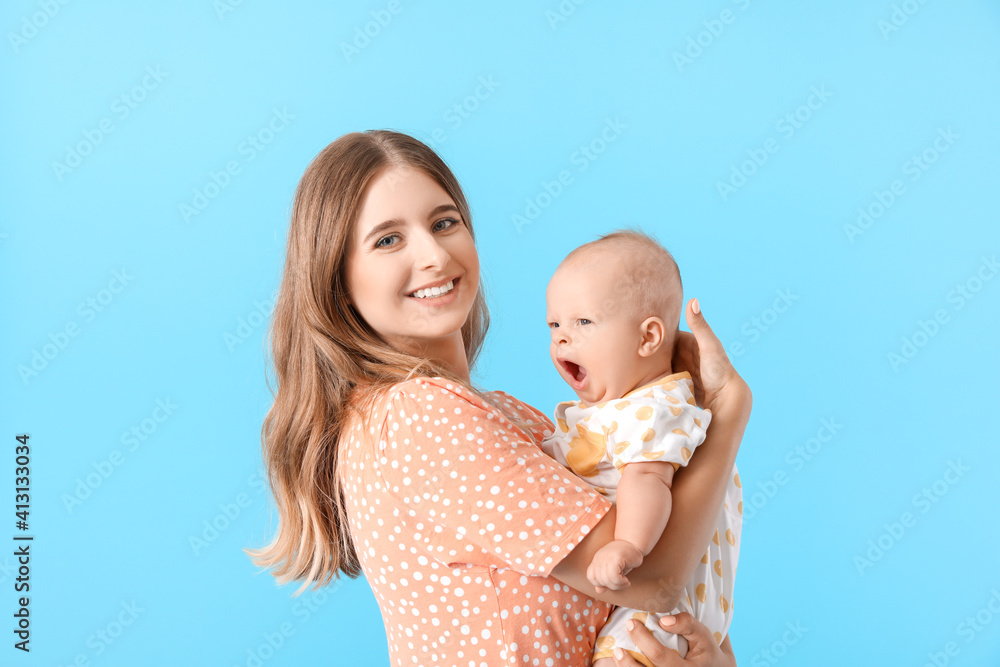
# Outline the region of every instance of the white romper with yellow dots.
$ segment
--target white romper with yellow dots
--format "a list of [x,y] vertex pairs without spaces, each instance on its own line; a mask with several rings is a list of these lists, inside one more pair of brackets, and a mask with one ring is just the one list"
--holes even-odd
[[[541,445],[546,453],[574,472],[613,503],[624,465],[634,462],[670,461],[676,469],[687,464],[697,446],[703,443],[712,412],[696,407],[690,373],[673,374],[632,391],[621,398],[586,407],[579,400],[559,403],[555,411],[556,431],[545,438]],[[687,611],[707,626],[720,644],[727,634],[733,611],[733,594],[742,525],[742,493],[738,472],[734,466],[716,521],[716,530],[703,557],[685,587],[686,594],[672,613]],[[659,618],[664,615],[616,606],[598,637],[593,659],[611,656],[615,646],[629,651],[636,660],[653,667],[631,640],[625,625],[630,618],[643,623],[661,643],[676,650],[683,658],[687,651],[687,641],[681,636],[664,631],[658,624]]]

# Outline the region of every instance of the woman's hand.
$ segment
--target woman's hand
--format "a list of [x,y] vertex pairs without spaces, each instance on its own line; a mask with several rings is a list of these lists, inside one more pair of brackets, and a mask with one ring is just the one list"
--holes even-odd
[[752,401],[752,395],[748,385],[740,376],[732,365],[721,342],[716,336],[700,311],[697,299],[690,299],[686,307],[686,319],[691,332],[678,332],[671,368],[675,372],[686,371],[691,374],[695,388],[695,398],[698,405],[716,412],[720,405],[735,403],[749,412]]
[[[736,667],[736,660],[728,639],[720,647],[715,641],[707,627],[687,612],[682,612],[673,616],[666,616],[661,619],[660,626],[666,631],[683,636],[687,640],[688,648],[686,656],[682,658],[671,648],[663,646],[642,623],[632,623],[633,627],[628,633],[635,644],[656,667]],[[613,651],[615,663],[618,667],[642,667],[628,652],[617,648]],[[674,623],[667,626],[662,622],[674,618]]]

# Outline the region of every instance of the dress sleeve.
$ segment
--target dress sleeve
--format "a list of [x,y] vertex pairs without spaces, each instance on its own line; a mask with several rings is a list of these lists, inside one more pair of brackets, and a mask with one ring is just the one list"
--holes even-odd
[[675,470],[687,464],[695,449],[704,442],[712,413],[686,401],[681,390],[662,398],[642,397],[630,397],[623,408],[611,407],[597,412],[594,416],[599,416],[599,430],[607,433],[607,453],[619,470],[629,463],[660,461],[672,463]]
[[416,543],[426,546],[426,555],[450,566],[469,564],[507,568],[529,575],[547,576],[609,510],[611,503],[548,457],[527,434],[500,412],[466,389],[442,379],[419,378],[397,385],[390,396],[380,436],[377,471],[394,506],[400,529],[412,531]]

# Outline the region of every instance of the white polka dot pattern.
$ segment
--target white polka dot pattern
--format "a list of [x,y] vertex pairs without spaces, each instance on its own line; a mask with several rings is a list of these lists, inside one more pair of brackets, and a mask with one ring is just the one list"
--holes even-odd
[[[586,665],[611,606],[579,593],[547,575],[609,510],[611,503],[545,454],[537,445],[552,425],[544,415],[503,392],[491,392],[492,406],[461,386],[440,378],[417,378],[396,385],[377,403],[367,430],[356,420],[344,431],[339,469],[344,485],[351,530],[363,570],[383,613],[392,665]],[[541,422],[525,431],[510,420]]]

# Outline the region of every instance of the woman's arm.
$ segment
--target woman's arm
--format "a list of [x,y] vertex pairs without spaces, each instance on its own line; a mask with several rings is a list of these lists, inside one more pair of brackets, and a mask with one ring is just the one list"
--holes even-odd
[[614,539],[616,512],[613,507],[579,545],[556,566],[552,573],[554,578],[590,596],[613,604],[662,613],[673,610],[681,598],[684,586],[708,546],[737,452],[750,413],[750,396],[748,391],[743,397],[735,396],[716,406],[707,436],[686,467],[678,471],[673,484],[671,517],[660,539],[641,565],[629,573],[630,586],[621,590],[605,590],[598,594],[587,578],[587,569],[597,551]]
[[[688,465],[677,472],[673,488],[673,507],[670,520],[654,550],[645,558],[644,565],[633,570],[628,577],[635,583],[640,576],[645,579],[646,588],[653,587],[655,602],[664,604],[667,608],[657,611],[672,611],[681,599],[684,587],[708,547],[715,528],[715,523],[735,461],[736,456],[750,413],[751,399],[748,388],[743,396],[736,395],[727,399],[732,405],[716,407],[705,441],[695,453]],[[653,564],[652,572],[643,568]]]
[[720,645],[722,652],[727,656],[731,658],[734,665],[735,665],[735,657],[734,650],[731,644],[730,637],[727,633],[726,637]]
[[668,612],[675,608],[683,593],[683,588],[708,545],[742,437],[750,415],[752,396],[748,387],[729,362],[723,347],[701,315],[689,302],[687,320],[697,341],[697,347],[687,367],[713,415],[705,440],[685,468],[677,472],[673,485],[671,518],[661,538],[642,564],[629,574],[630,585],[623,589],[597,592],[587,579],[587,569],[595,553],[614,538],[616,513],[613,507],[575,549],[560,562],[552,572],[554,578],[590,596],[613,604],[657,612]]

